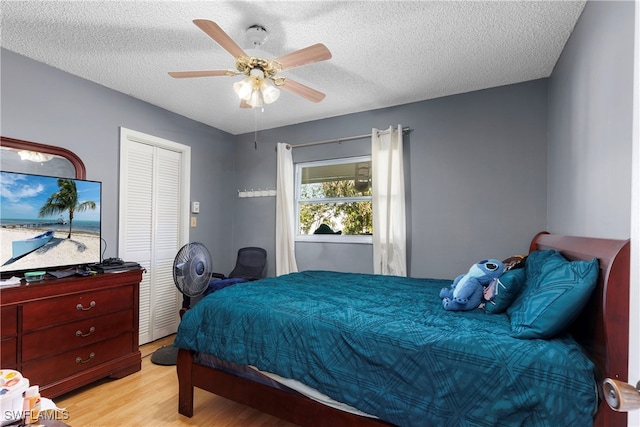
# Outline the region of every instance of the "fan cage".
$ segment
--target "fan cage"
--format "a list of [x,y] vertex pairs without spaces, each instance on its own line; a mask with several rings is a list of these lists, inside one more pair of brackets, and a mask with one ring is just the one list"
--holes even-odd
[[192,297],[200,295],[206,290],[209,284],[212,272],[211,266],[212,262],[212,258],[210,253],[204,244],[197,242],[193,242],[185,245],[179,250],[174,260],[173,269],[174,282],[179,291],[188,297]]

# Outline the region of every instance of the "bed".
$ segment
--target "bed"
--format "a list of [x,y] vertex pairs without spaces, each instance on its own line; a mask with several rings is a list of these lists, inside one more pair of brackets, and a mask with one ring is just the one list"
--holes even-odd
[[[481,309],[464,312],[445,312],[438,298],[439,290],[452,282],[443,280],[398,278],[330,272],[303,272],[229,287],[209,295],[184,314],[175,342],[178,347],[179,413],[192,417],[194,386],[300,425],[327,426],[354,425],[557,425],[559,419],[574,425],[626,426],[626,414],[612,411],[599,396],[602,379],[608,377],[627,382],[628,342],[629,241],[552,235],[544,232],[535,236],[530,245],[530,253],[559,252],[565,260],[595,264],[597,284],[578,316],[566,330],[549,339],[513,338],[509,319],[517,317],[506,313],[488,315]],[[344,302],[352,291],[360,295],[357,301]],[[337,334],[333,329],[338,323],[342,328]],[[382,347],[372,348],[373,340]],[[319,286],[307,281],[318,280]]]

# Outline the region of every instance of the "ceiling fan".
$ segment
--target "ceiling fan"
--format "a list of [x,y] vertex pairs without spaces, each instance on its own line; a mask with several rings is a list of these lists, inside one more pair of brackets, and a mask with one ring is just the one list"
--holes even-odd
[[[313,45],[271,60],[248,55],[215,22],[198,18],[194,23],[236,59],[236,70],[214,70],[192,71],[168,72],[170,76],[176,78],[187,78],[202,77],[246,75],[244,79],[234,83],[234,89],[241,100],[240,107],[245,108],[258,107],[274,102],[280,95],[279,87],[302,97],[312,102],[320,102],[325,98],[325,94],[305,85],[284,77],[278,76],[279,72],[288,70],[313,63],[330,59],[331,54],[327,47],[320,43]],[[260,29],[266,33],[265,29],[259,26],[253,26],[248,29]],[[253,42],[258,46],[261,42]]]

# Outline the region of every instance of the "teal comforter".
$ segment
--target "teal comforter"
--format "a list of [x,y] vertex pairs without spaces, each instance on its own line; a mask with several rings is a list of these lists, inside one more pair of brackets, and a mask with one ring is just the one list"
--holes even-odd
[[214,355],[223,360],[256,367],[306,384],[337,400],[392,423],[403,426],[589,426],[597,403],[592,363],[582,353],[578,344],[568,337],[546,340],[522,340],[511,337],[508,317],[504,314],[489,315],[480,309],[464,312],[445,311],[438,296],[440,289],[450,285],[451,281],[316,271],[307,271],[235,285],[210,294],[184,314],[175,342],[176,346]]

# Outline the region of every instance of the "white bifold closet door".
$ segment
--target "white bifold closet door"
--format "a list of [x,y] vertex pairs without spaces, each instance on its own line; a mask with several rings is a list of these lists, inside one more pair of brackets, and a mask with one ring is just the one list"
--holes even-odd
[[190,147],[122,128],[121,133],[119,235],[119,256],[126,261],[138,261],[146,270],[140,288],[139,343],[144,344],[174,333],[177,329],[182,298],[174,283],[172,269],[174,259],[180,247],[188,241],[189,169]]

